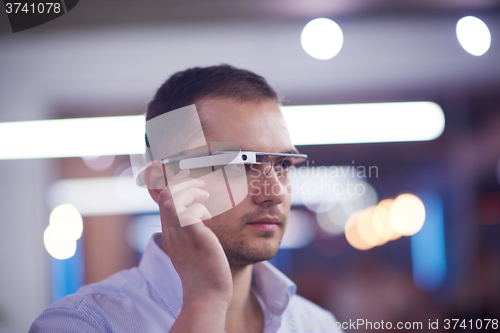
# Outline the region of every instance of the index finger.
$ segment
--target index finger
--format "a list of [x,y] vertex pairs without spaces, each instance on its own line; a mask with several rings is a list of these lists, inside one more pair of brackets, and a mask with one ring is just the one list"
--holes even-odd
[[189,169],[184,169],[173,177],[168,181],[168,186],[167,186],[170,190],[171,195],[172,195],[187,188],[194,187],[203,187],[206,183],[200,179],[190,178],[189,175],[190,172]]

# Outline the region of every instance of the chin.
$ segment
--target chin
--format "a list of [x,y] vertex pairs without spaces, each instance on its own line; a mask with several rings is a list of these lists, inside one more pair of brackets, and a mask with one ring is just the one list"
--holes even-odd
[[276,245],[272,244],[267,244],[267,246],[246,247],[242,247],[232,248],[226,251],[227,258],[231,266],[236,266],[241,265],[241,266],[254,264],[259,262],[268,260],[274,257],[279,249],[279,241]]

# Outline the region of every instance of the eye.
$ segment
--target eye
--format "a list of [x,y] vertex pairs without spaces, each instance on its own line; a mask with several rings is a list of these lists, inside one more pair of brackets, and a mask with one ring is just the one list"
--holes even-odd
[[292,163],[289,159],[285,159],[283,160],[282,160],[280,164],[281,164],[282,168],[286,170],[290,168],[291,166],[292,168]]
[[288,171],[291,166],[292,168],[292,162],[287,159],[283,159],[283,160],[276,163],[275,168],[276,172],[278,172],[282,173]]

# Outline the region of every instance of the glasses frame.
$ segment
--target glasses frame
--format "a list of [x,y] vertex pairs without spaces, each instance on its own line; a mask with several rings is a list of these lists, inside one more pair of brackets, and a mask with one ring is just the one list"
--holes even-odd
[[[189,155],[160,160],[163,165],[179,162],[179,169],[192,169],[208,167],[212,167],[231,164],[264,164],[271,163],[271,168],[265,175],[269,174],[275,165],[270,157],[275,157],[296,158],[305,160],[308,158],[308,154],[280,153],[272,153],[249,151],[213,151],[213,152]],[[303,162],[301,161],[293,164],[296,164]]]

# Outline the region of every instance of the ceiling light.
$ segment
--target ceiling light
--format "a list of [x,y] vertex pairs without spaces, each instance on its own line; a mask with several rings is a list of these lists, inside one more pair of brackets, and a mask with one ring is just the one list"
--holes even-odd
[[487,52],[490,46],[491,42],[491,35],[489,30],[486,24],[481,20],[475,17],[471,16],[461,18],[457,23],[456,30],[457,37],[461,46],[469,53],[476,56],[480,56]]
[[283,107],[284,117],[288,127],[292,141],[296,145],[311,145],[386,142],[425,141],[435,139],[441,135],[444,130],[445,122],[444,114],[440,106],[432,102],[402,102],[400,103],[348,104],[340,105],[312,105]]
[[[403,102],[401,103],[389,103],[286,106],[282,107],[285,120],[288,126],[292,141],[296,145],[311,145],[380,142],[421,141],[432,140],[440,136],[444,129],[445,121],[442,109],[434,102]],[[12,122],[0,123],[0,159],[56,158],[65,157],[143,154],[144,150],[145,121],[143,115],[129,116]]]
[[320,60],[327,60],[332,58],[339,53],[343,44],[343,34],[341,29],[338,24],[331,20],[326,18],[320,18],[310,21],[304,28],[301,35],[301,43],[303,48],[310,56]]
[[143,153],[145,145],[144,140],[145,127],[144,116],[122,116],[116,117],[81,118],[70,119],[48,120],[0,123],[0,159],[50,158],[57,157],[67,157],[138,154]]

